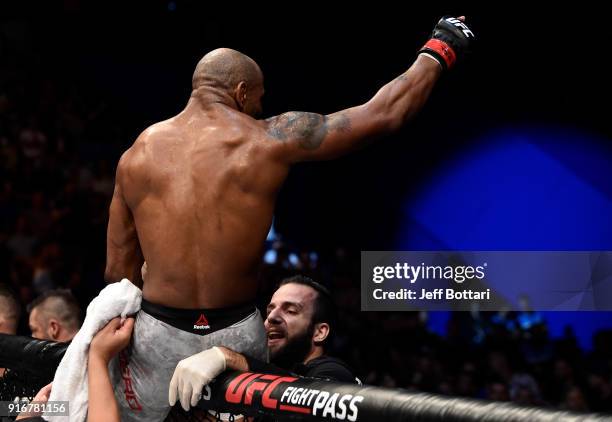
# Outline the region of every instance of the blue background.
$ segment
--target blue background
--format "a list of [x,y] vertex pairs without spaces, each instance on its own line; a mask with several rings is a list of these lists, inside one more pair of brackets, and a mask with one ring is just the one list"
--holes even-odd
[[[587,131],[555,125],[547,126],[496,129],[474,140],[471,148],[442,162],[432,172],[429,180],[423,183],[420,192],[406,201],[401,231],[397,243],[397,250],[612,250],[612,189],[609,182],[612,178],[612,161],[609,148],[604,139]],[[582,347],[589,348],[594,331],[612,326],[611,314],[604,312],[545,312],[543,317],[547,320],[551,336],[561,336],[565,325],[572,325]],[[430,328],[441,334],[445,333],[449,312],[432,312],[430,316]]]

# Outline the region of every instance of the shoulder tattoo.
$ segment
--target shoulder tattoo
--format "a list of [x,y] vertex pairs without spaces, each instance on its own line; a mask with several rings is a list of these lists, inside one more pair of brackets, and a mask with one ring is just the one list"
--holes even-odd
[[279,116],[269,119],[270,124],[268,128],[268,132],[271,137],[280,141],[295,141],[299,143],[300,147],[311,150],[316,149],[322,144],[327,134],[333,131],[346,131],[350,130],[350,120],[343,114],[336,115],[332,117],[328,117],[317,113],[301,112],[289,112]]

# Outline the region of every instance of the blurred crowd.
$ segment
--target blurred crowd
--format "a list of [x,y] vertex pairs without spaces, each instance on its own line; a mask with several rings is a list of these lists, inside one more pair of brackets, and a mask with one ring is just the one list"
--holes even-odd
[[37,63],[15,51],[4,48],[0,62],[0,278],[16,290],[22,303],[28,303],[43,291],[62,286],[71,288],[84,304],[104,285],[99,276],[103,263],[108,206],[113,190],[114,166],[127,139],[121,113],[111,109],[102,100],[102,95],[66,75],[51,74],[50,67],[42,71],[45,63]]
[[[40,305],[40,295],[58,288],[67,289],[76,300],[47,305],[48,309],[71,310],[67,316],[73,319],[77,303],[82,310],[104,285],[103,277],[107,215],[113,188],[114,166],[133,134],[126,128],[125,117],[103,101],[104,97],[71,79],[45,73],[42,67],[25,66],[17,53],[4,50],[0,66],[0,283],[11,289],[24,309],[26,304]],[[346,360],[365,383],[450,395],[555,407],[580,411],[612,411],[612,330],[596,333],[593,350],[587,353],[579,348],[573,333],[568,329],[563,338],[553,340],[548,335],[546,322],[536,315],[475,313],[459,312],[452,314],[446,336],[441,337],[427,330],[427,313],[390,313],[360,312],[359,252],[341,248],[319,253],[305,251],[276,237],[269,241],[261,272],[261,299],[264,306],[275,284],[287,275],[304,274],[330,287],[337,299],[340,319],[330,352]],[[28,312],[22,312],[17,333],[31,335]]]

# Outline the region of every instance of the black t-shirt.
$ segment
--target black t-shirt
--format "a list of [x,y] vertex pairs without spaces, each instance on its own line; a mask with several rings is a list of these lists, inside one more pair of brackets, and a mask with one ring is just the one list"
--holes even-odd
[[346,363],[339,359],[324,355],[310,361],[305,364],[299,364],[293,367],[292,372],[305,377],[318,378],[349,383],[360,383],[349,368]]
[[342,360],[328,356],[323,355],[304,364],[296,364],[289,370],[284,369],[270,363],[266,363],[246,356],[250,371],[264,373],[286,375],[296,375],[314,378],[326,379],[332,381],[362,384],[354,375],[348,366]]

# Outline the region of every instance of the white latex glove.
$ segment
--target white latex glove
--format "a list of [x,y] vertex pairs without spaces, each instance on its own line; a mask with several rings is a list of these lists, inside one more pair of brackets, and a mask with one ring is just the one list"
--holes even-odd
[[226,369],[226,361],[225,356],[221,350],[215,346],[180,361],[175,370],[169,386],[169,403],[173,407],[179,397],[182,408],[187,412],[191,406],[196,406],[201,397],[204,386],[211,382],[215,377]]

